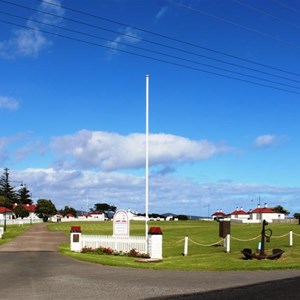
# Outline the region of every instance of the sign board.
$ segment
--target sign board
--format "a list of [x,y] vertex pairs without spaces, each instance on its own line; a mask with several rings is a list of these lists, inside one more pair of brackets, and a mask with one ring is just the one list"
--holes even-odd
[[129,236],[129,235],[130,229],[129,231],[130,225],[128,215],[126,211],[124,210],[117,210],[113,218],[113,235],[116,236]]

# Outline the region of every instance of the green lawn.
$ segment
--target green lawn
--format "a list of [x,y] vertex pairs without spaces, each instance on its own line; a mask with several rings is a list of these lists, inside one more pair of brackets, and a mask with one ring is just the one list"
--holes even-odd
[[[219,223],[215,222],[201,221],[171,221],[169,222],[150,222],[148,227],[157,226],[161,227],[163,234],[163,261],[159,263],[144,263],[136,262],[134,258],[108,255],[85,254],[70,252],[70,245],[61,245],[61,251],[65,254],[71,256],[77,259],[91,261],[97,263],[111,265],[158,269],[197,270],[256,270],[285,269],[300,268],[300,226],[296,224],[268,224],[267,229],[272,229],[273,235],[270,243],[266,243],[266,250],[269,251],[274,248],[279,248],[285,251],[282,257],[278,260],[244,260],[241,250],[245,248],[250,248],[256,250],[260,237],[251,241],[239,241],[246,240],[259,236],[261,231],[261,225],[255,224],[231,224],[231,252],[227,254],[222,241],[218,245],[208,246],[208,245],[217,243],[222,240],[219,236]],[[48,228],[51,230],[63,230],[68,236],[71,225],[76,225],[81,226],[82,234],[88,234],[111,235],[113,230],[113,226],[112,222],[79,222],[75,223],[57,223],[49,224]],[[145,231],[145,222],[130,222],[131,235],[144,235]],[[189,237],[188,255],[183,257],[184,239],[185,235]],[[293,248],[289,246],[289,234],[290,229],[299,236],[294,235],[294,243]]]

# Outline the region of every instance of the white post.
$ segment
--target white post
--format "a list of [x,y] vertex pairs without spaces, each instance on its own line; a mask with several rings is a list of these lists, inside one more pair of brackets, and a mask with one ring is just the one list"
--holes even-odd
[[293,246],[293,233],[291,229],[290,232],[290,246]]
[[229,253],[230,251],[230,234],[227,234],[226,239],[226,252]]
[[70,250],[76,252],[81,252],[82,248],[82,240],[81,227],[79,226],[71,226],[70,243]]
[[188,252],[188,236],[185,236],[184,241],[184,251],[183,255],[186,256],[187,256]]
[[145,196],[145,230],[146,240],[148,240],[148,207],[149,195],[148,197],[149,191],[149,75],[146,75],[146,158],[145,175],[146,179]]
[[162,259],[162,233],[160,227],[151,227],[149,230],[148,247],[148,251],[147,251],[151,259]]
[[76,252],[81,252],[82,248],[81,232],[71,232],[70,239],[71,249],[69,250]]

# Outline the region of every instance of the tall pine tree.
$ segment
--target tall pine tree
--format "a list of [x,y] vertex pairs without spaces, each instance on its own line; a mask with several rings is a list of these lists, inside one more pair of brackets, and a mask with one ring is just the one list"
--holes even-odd
[[14,191],[14,187],[10,184],[9,177],[9,169],[5,167],[4,172],[0,179],[0,196],[3,196],[0,198],[4,199],[3,203],[1,204],[4,206],[10,208],[12,207],[13,203],[18,202],[18,198],[16,192]]

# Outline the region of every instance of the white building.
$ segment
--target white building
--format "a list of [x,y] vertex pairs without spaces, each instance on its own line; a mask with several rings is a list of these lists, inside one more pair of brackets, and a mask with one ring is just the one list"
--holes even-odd
[[227,218],[227,214],[225,213],[220,209],[219,209],[211,215],[213,221],[214,220],[218,220],[222,219]]
[[261,222],[264,220],[265,220],[270,223],[274,220],[283,219],[285,219],[285,214],[281,213],[277,213],[272,209],[267,207],[267,205],[265,202],[264,207],[260,207],[260,205],[256,206],[258,207],[256,208],[250,212],[250,220]]
[[229,215],[231,220],[248,220],[250,218],[250,214],[244,211],[242,207],[240,208],[237,207],[233,212]]
[[9,209],[5,207],[0,206],[0,220],[9,220],[13,218],[13,214],[12,210]]

